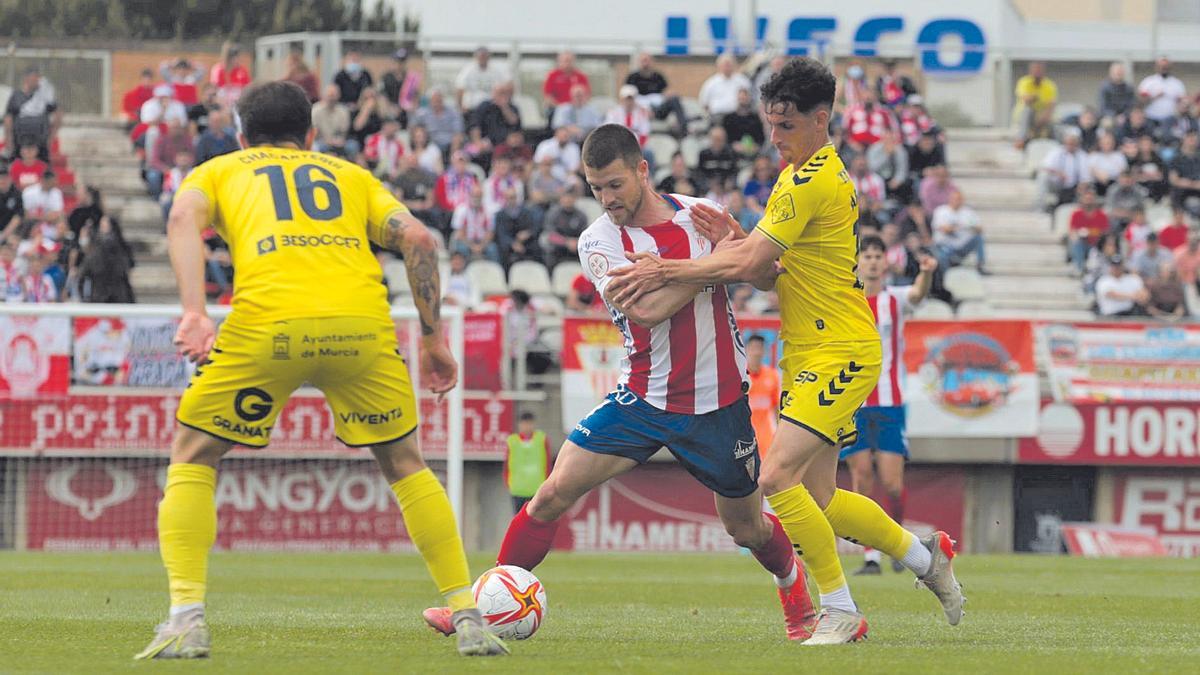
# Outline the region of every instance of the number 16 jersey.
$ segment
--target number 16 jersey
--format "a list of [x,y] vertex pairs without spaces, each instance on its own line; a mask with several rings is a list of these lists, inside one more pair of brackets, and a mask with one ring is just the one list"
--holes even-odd
[[854,187],[832,143],[820,148],[801,168],[790,165],[780,173],[757,229],[785,251],[780,260],[785,272],[776,283],[781,311],[781,339],[792,346],[804,346],[832,342],[879,341],[871,310],[856,275],[858,206]]
[[370,250],[369,241],[380,242],[389,216],[408,210],[367,170],[338,158],[310,151],[259,146],[213,158],[192,171],[179,187],[179,192],[196,191],[207,199],[215,229],[228,244],[236,277],[232,306],[235,315],[254,322],[339,316],[378,317],[389,321],[389,308],[380,265]]

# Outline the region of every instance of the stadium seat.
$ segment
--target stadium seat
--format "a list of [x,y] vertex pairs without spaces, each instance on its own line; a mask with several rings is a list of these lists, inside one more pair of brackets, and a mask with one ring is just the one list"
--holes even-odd
[[913,318],[920,319],[936,319],[938,320],[954,318],[954,310],[950,305],[940,300],[934,299],[927,299],[913,312]]
[[990,318],[994,316],[994,311],[990,304],[986,301],[980,300],[969,300],[961,303],[956,309],[956,316],[961,319],[982,318]]
[[944,278],[944,286],[958,301],[983,300],[988,296],[983,281],[977,270],[965,267],[955,267],[946,271]]
[[402,261],[393,259],[386,262],[383,266],[383,274],[388,286],[391,295],[395,295],[403,293],[407,294],[411,292],[410,286],[405,265]]
[[660,159],[658,168],[654,171],[653,181],[656,186],[659,183],[671,174],[671,168],[669,165],[669,161],[666,166]]
[[1069,231],[1070,219],[1072,214],[1079,206],[1075,203],[1068,203],[1056,206],[1053,216],[1052,229],[1052,233],[1061,237],[1065,237]]
[[1031,174],[1035,173],[1040,167],[1046,155],[1058,145],[1057,141],[1050,139],[1033,139],[1028,142],[1024,148],[1025,158],[1025,167]]
[[584,197],[577,200],[576,207],[583,212],[589,224],[590,224],[600,217],[604,212],[602,206],[594,199],[588,197]]
[[539,340],[554,354],[561,353],[563,340],[563,335],[561,327],[557,328],[546,328],[541,330],[539,334]]
[[542,129],[546,127],[547,123],[545,112],[542,108],[540,103],[531,96],[520,94],[516,94],[513,98],[513,102],[520,115],[524,129]]
[[691,122],[696,121],[707,121],[707,113],[696,98],[690,97],[680,97],[681,104],[689,122],[688,126],[691,131]]
[[603,118],[609,111],[617,106],[617,102],[615,98],[604,96],[593,96],[587,106],[594,110]]
[[550,278],[545,266],[539,262],[526,260],[514,263],[509,271],[509,288],[523,290],[532,295],[552,294],[552,287]]
[[555,317],[561,317],[565,312],[565,306],[563,300],[552,294],[545,294],[539,293],[533,297],[532,302],[539,313]]
[[645,147],[653,153],[657,165],[661,167],[668,167],[668,172],[671,158],[678,147],[678,143],[675,138],[665,134],[653,133],[648,137]]
[[552,286],[555,294],[560,297],[566,297],[569,293],[575,278],[582,273],[582,267],[578,262],[572,261],[565,261],[557,264],[553,270],[552,275]]
[[485,297],[508,294],[509,290],[503,268],[497,263],[487,260],[477,260],[471,262],[467,265],[466,272],[472,283],[481,295]]
[[679,149],[683,155],[685,163],[690,168],[694,168],[698,165],[700,152],[703,147],[703,143],[700,139],[689,136],[681,140]]
[[1164,199],[1164,203],[1156,204],[1148,201],[1145,211],[1147,222],[1155,231],[1159,231],[1168,223],[1172,220],[1173,214],[1171,206]]
[[1054,115],[1055,121],[1060,123],[1071,118],[1076,118],[1084,111],[1085,107],[1082,103],[1064,101],[1060,101],[1055,104]]

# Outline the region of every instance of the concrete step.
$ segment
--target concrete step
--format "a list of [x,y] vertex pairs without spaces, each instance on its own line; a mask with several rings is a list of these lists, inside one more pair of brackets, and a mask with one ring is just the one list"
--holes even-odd
[[1032,312],[1044,313],[1052,317],[1060,312],[1087,312],[1090,302],[1082,298],[1076,299],[1057,297],[1040,297],[1016,298],[989,298],[989,301],[996,310],[1009,310],[1023,315],[1027,315]]
[[982,177],[953,175],[953,182],[963,194],[967,204],[973,206],[986,203],[991,205],[1022,209],[1033,203],[1037,193],[1036,185],[1031,181],[1020,178],[1003,178],[992,176]]
[[1085,301],[1079,281],[1066,275],[1056,276],[1038,276],[1024,275],[1018,276],[997,275],[983,279],[991,301],[1007,301],[1008,306],[1022,306],[1021,302],[1028,302],[1030,307],[1037,306],[1036,302],[1042,300],[1051,300],[1068,303],[1081,303]]
[[1000,318],[1025,319],[1051,321],[1089,321],[1095,319],[1094,313],[1087,309],[1055,308],[1030,308],[996,307],[993,311],[993,317]]
[[946,147],[947,159],[953,170],[959,167],[987,167],[999,169],[1022,169],[1025,165],[1024,155],[1009,145],[990,141],[979,141],[965,140],[961,142],[954,140],[948,140]]
[[175,280],[173,272],[168,263],[150,262],[146,264],[139,264],[131,270],[130,279],[135,289],[160,289],[165,292],[175,290]]
[[135,157],[127,153],[119,155],[100,155],[84,153],[72,153],[68,152],[69,164],[77,173],[81,171],[124,172],[131,172],[140,176],[140,161]]
[[995,268],[1001,264],[1010,264],[1023,269],[1033,270],[1036,276],[1036,270],[1049,268],[1048,271],[1058,266],[1064,266],[1064,252],[1061,247],[1053,246],[1040,246],[1036,244],[1020,243],[998,242],[988,239],[986,249],[989,266]]
[[990,251],[990,247],[994,244],[1023,244],[1031,246],[1061,247],[1061,238],[1046,231],[1039,230],[1011,229],[1000,227],[984,227],[984,236]]
[[1008,128],[999,127],[954,127],[945,130],[948,141],[955,144],[971,141],[996,143],[1001,142],[1007,144],[1007,139],[1010,133]]
[[145,183],[136,169],[119,171],[108,171],[96,165],[79,166],[76,172],[77,178],[85,184],[95,185],[101,189],[102,195],[114,192],[120,194],[146,194]]
[[107,129],[123,130],[125,123],[122,119],[98,115],[93,115],[72,113],[68,113],[63,115],[63,130],[77,128],[92,131]]

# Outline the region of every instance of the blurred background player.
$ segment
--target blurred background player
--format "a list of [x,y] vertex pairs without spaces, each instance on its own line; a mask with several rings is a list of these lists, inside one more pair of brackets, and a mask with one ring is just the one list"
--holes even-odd
[[772,143],[786,163],[755,231],[747,234],[729,212],[697,204],[690,209],[699,229],[708,237],[724,237],[715,254],[686,262],[647,252],[628,254],[634,265],[608,271],[615,303],[632,302],[669,284],[720,284],[757,280],[774,273],[780,302],[783,379],[788,385],[779,416],[790,423],[780,425],[763,467],[762,489],[794,545],[803,555],[818,585],[822,609],[808,645],[855,643],[866,636],[868,623],[854,602],[836,550],[835,535],[879,548],[901,560],[939,600],[950,625],[961,619],[962,594],[951,567],[952,542],[943,531],[921,539],[892,520],[873,500],[836,487],[838,447],[856,441],[854,415],[876,384],[882,359],[878,335],[856,274],[859,208],[855,188],[828,134],[837,81],[827,67],[812,58],[792,59],[763,85],[761,94]]
[[765,457],[767,451],[771,446],[778,421],[778,410],[780,395],[780,377],[777,368],[773,365],[765,365],[764,360],[766,355],[765,338],[760,335],[751,335],[746,341],[746,350],[747,372],[749,380],[749,403],[751,411],[751,422],[755,432],[760,457]]
[[[473,600],[467,562],[447,493],[422,458],[415,433],[418,421],[415,393],[397,343],[379,263],[369,249],[369,241],[403,255],[422,329],[420,359],[422,378],[439,397],[456,386],[458,369],[441,335],[437,245],[430,232],[367,171],[343,160],[312,152],[311,106],[303,89],[290,82],[271,82],[250,87],[239,97],[241,151],[214,158],[191,173],[180,186],[168,219],[168,248],[180,292],[183,315],[174,341],[184,356],[200,365],[179,402],[178,421],[158,517],[160,552],[169,577],[170,615],[138,659],[207,657],[211,642],[205,616],[208,553],[218,532],[215,499],[218,462],[235,444],[265,448],[275,421],[293,391],[305,382],[323,391],[334,413],[336,437],[350,447],[369,447],[400,505],[406,529],[453,612],[460,655],[499,655],[509,651],[485,626]],[[202,232],[213,222],[228,243],[237,272],[231,309],[218,338],[205,306]]]
[[519,512],[533,496],[549,474],[551,463],[550,446],[545,432],[537,428],[535,415],[531,412],[523,412],[520,418],[517,431],[506,438],[507,450],[504,471],[505,482],[508,487],[513,502],[514,512]]
[[[904,382],[904,313],[927,297],[938,264],[936,258],[925,254],[919,257],[919,272],[911,286],[884,287],[888,269],[885,243],[878,236],[863,237],[858,256],[858,274],[877,326],[882,346],[882,367],[878,382],[865,403],[854,415],[859,434],[857,442],[841,449],[840,456],[850,469],[853,491],[868,496],[872,495],[877,474],[886,496],[883,506],[888,515],[898,523],[903,523],[906,494],[904,488],[904,464],[908,456],[908,444],[905,429],[905,410],[902,397]],[[864,566],[856,571],[856,575],[881,574],[880,551],[867,547]],[[893,570],[900,573],[904,568],[900,561],[893,559]]]
[[[637,137],[618,123],[597,127],[584,143],[583,160],[587,182],[605,212],[579,237],[579,257],[584,271],[611,310],[612,321],[623,336],[627,351],[617,388],[577,424],[559,451],[553,471],[530,502],[513,517],[501,545],[496,564],[534,569],[550,551],[562,516],[590,490],[646,462],[665,446],[692,476],[715,493],[716,510],[729,535],[773,575],[784,612],[788,639],[809,639],[815,616],[802,565],[778,519],[763,512],[762,493],[758,486],[759,459],[747,401],[744,353],[724,285],[671,284],[630,303],[617,302],[608,291],[610,269],[628,266],[627,253],[654,248],[680,260],[695,262],[711,254],[716,242],[697,234],[687,208],[703,200],[654,192]],[[446,607],[426,609],[424,620],[445,635],[453,634]],[[767,278],[754,281],[761,288],[775,282],[773,269]]]

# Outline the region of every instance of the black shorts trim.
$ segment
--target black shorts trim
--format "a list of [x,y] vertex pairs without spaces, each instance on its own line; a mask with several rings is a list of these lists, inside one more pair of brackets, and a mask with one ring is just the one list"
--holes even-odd
[[257,445],[225,437],[210,431],[187,423],[176,418],[177,423],[187,428],[195,430],[222,441],[238,445],[259,449],[265,448],[270,444]]
[[812,433],[829,445],[836,447],[837,444],[827,436],[815,429],[795,419],[781,413],[780,418],[789,422]]
[[341,438],[335,435],[336,439],[348,447],[357,448],[371,447],[379,445],[384,445],[401,441],[403,440],[418,430],[419,424],[413,426],[410,430],[395,438],[388,440],[383,440],[360,444],[354,444],[348,443]]

